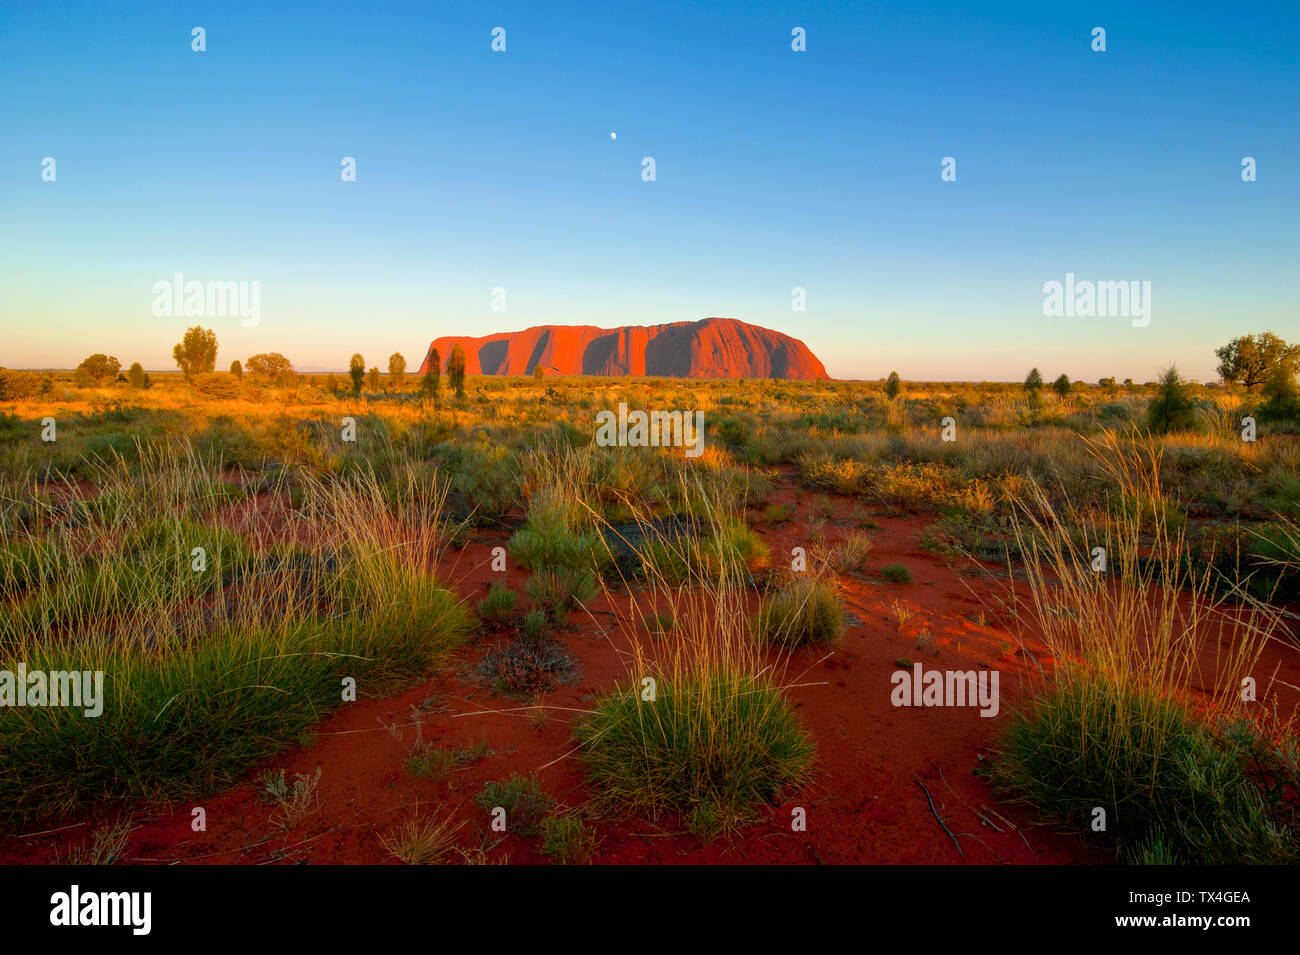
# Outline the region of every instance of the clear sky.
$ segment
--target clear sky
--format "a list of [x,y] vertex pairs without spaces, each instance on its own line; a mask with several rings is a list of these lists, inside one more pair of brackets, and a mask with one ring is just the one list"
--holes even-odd
[[[1300,4],[1286,3],[677,3],[120,3],[0,3],[0,366],[71,367],[92,351],[163,370],[187,323],[216,330],[219,368],[258,352],[283,351],[300,368],[343,368],[354,351],[381,367],[398,350],[414,368],[435,336],[514,330],[545,323],[619,325],[734,317],[802,338],[837,378],[1018,379],[1034,364],[1048,377],[1150,379],[1171,360],[1200,381],[1213,377],[1213,349],[1234,335],[1267,330],[1300,339]],[[189,280],[259,281],[261,321],[155,316],[153,285],[179,272]],[[1043,316],[1044,282],[1149,280],[1152,320]],[[1242,182],[1242,157],[1256,158],[1257,182]],[[940,181],[942,158],[956,158],[956,182]],[[356,158],[356,182],[341,181],[341,159]],[[806,29],[806,52],[791,50],[792,28]],[[206,29],[206,52],[191,50],[194,26]],[[1091,50],[1095,26],[1106,28],[1106,52]],[[506,28],[506,52],[491,51],[496,26]],[[792,310],[792,288],[806,289],[806,311]],[[506,289],[506,311],[492,311],[494,287]],[[55,158],[56,181],[42,180],[43,157]],[[644,156],[655,158],[655,182],[642,181]]]

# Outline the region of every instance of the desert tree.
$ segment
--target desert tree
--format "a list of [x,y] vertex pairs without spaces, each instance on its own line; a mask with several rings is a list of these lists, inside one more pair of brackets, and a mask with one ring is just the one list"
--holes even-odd
[[451,385],[457,398],[463,398],[465,394],[464,387],[466,372],[466,357],[463,347],[458,343],[453,347],[448,364],[448,374]]
[[278,385],[286,385],[291,384],[295,375],[295,371],[289,359],[280,353],[271,352],[258,354],[250,357],[247,361],[246,365],[248,373],[256,378],[265,380]]
[[433,398],[436,402],[440,397],[441,357],[438,350],[435,348],[430,350],[425,362],[425,370],[421,383],[421,394],[428,398]]
[[1294,366],[1300,359],[1300,344],[1292,345],[1270,332],[1255,335],[1239,336],[1215,351],[1219,361],[1217,372],[1226,384],[1239,384],[1248,389],[1252,389],[1265,383],[1279,366]]
[[181,342],[174,346],[173,355],[177,365],[187,379],[198,373],[209,373],[214,370],[218,347],[216,335],[212,330],[194,326],[186,331]]
[[1071,382],[1067,375],[1063,373],[1053,382],[1052,387],[1056,394],[1063,398],[1068,396],[1071,392]]
[[234,360],[231,364],[229,371],[231,375],[238,380],[242,380],[244,372],[243,367],[239,360]]
[[1155,395],[1148,404],[1148,428],[1155,433],[1165,433],[1190,429],[1196,425],[1196,405],[1185,382],[1181,378],[1175,365],[1171,365],[1159,378]]
[[407,365],[405,358],[399,353],[393,353],[388,360],[388,373],[390,377],[390,383],[394,390],[400,391],[402,386]]
[[1041,374],[1038,369],[1034,366],[1025,378],[1023,388],[1030,393],[1037,393],[1043,388],[1044,382]]
[[901,388],[901,380],[896,370],[891,372],[886,382],[885,392],[890,399],[896,398],[900,392]]
[[352,389],[354,394],[359,394],[361,390],[365,376],[365,362],[363,356],[358,353],[351,357],[349,365],[349,374],[352,384]]
[[134,362],[129,368],[127,374],[128,383],[132,389],[139,390],[145,388],[145,373],[142,366],[139,362]]
[[52,392],[54,388],[53,378],[49,375],[43,376],[30,372],[10,370],[0,367],[0,401],[18,400]]
[[543,368],[539,362],[535,367],[533,373],[533,377],[536,382],[542,382],[544,379],[544,375]]
[[1257,411],[1257,415],[1261,421],[1291,421],[1300,422],[1300,390],[1297,386],[1296,371],[1291,363],[1282,363],[1277,366],[1263,385],[1262,393],[1264,401]]
[[381,384],[381,374],[378,366],[372,366],[367,375],[367,386],[372,393],[376,393],[380,390]]
[[121,367],[120,363],[115,357],[99,353],[86,357],[76,371],[83,372],[82,380],[97,386],[114,380],[119,373]]

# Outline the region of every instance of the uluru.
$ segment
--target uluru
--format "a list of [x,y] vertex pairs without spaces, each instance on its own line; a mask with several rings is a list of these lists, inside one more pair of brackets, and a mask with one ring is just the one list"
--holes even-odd
[[466,355],[466,374],[503,375],[530,375],[539,365],[544,375],[647,376],[698,378],[757,378],[813,380],[830,379],[822,363],[800,339],[731,318],[713,317],[694,322],[608,328],[580,325],[542,325],[515,332],[502,332],[481,337],[445,336],[433,340],[418,371],[426,372],[432,352],[437,350],[444,371],[454,346],[460,343]]

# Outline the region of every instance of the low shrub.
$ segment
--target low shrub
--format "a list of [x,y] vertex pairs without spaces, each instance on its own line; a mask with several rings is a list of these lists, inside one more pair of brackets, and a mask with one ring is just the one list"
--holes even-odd
[[834,643],[844,631],[845,621],[842,600],[834,584],[825,579],[804,577],[796,578],[763,600],[753,625],[754,634],[761,642],[793,648]]
[[756,807],[778,801],[783,794],[806,779],[812,760],[813,746],[780,690],[758,677],[715,673],[680,680],[660,679],[653,702],[644,701],[639,687],[612,694],[597,702],[595,714],[574,728],[587,773],[597,789],[596,804],[620,811],[637,810],[653,818],[670,811],[688,818],[702,806],[710,807],[720,821],[719,829],[731,829],[753,818]]

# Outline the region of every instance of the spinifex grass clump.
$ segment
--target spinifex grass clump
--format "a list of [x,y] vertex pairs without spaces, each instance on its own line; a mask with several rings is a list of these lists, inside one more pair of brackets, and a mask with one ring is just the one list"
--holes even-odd
[[516,561],[535,572],[573,572],[597,574],[609,563],[610,555],[595,527],[597,514],[584,503],[584,491],[590,484],[591,459],[589,453],[537,450],[527,459],[525,468],[539,484],[530,496],[527,519],[524,526],[510,540],[510,551]]
[[490,588],[487,595],[477,604],[477,613],[483,625],[487,627],[503,627],[512,616],[517,600],[516,594],[508,588],[494,583]]
[[767,546],[757,534],[737,516],[726,515],[693,528],[690,534],[664,534],[651,532],[637,549],[641,559],[642,573],[646,578],[660,578],[666,582],[684,583],[696,577],[715,579],[724,571],[738,570],[747,576],[770,554]]
[[543,818],[554,803],[553,797],[541,790],[538,780],[532,776],[525,777],[514,774],[506,782],[491,781],[484,784],[484,788],[475,798],[476,804],[486,812],[493,813],[497,810],[504,810],[506,831],[516,835],[531,836],[537,834]]
[[912,578],[910,572],[906,566],[900,563],[895,562],[883,567],[881,571],[881,577],[886,581],[892,583],[910,583]]
[[599,847],[600,841],[599,833],[587,824],[577,815],[568,813],[549,816],[542,821],[540,851],[554,863],[560,865],[583,864],[588,863]]
[[464,821],[456,822],[449,816],[439,819],[435,817],[422,819],[418,816],[408,820],[395,830],[380,837],[381,846],[395,858],[407,865],[427,865],[438,864],[454,850],[456,837],[464,825]]
[[[747,569],[735,556],[716,565],[716,575],[709,575],[711,561],[690,553],[684,563],[692,571],[685,586],[662,576],[651,579],[653,592],[646,606],[670,607],[675,627],[658,637],[652,657],[639,637],[649,630],[644,618],[624,622],[632,642],[627,686],[600,698],[591,717],[574,727],[582,759],[595,786],[595,805],[619,812],[638,811],[654,819],[668,812],[688,821],[702,810],[718,822],[708,830],[734,829],[752,819],[760,806],[776,802],[807,778],[814,750],[769,666],[765,665],[748,631],[745,605]],[[705,512],[696,519],[714,526],[728,518],[725,513]]]
[[843,606],[837,587],[831,580],[821,577],[797,576],[765,598],[754,621],[754,635],[763,643],[795,648],[811,645],[827,645],[835,642],[843,632],[845,625]]
[[640,685],[603,699],[592,717],[576,731],[589,777],[599,788],[598,801],[615,808],[639,810],[654,819],[668,811],[686,814],[701,803],[712,807],[731,827],[747,821],[758,806],[775,802],[806,778],[813,749],[780,689],[760,677],[727,673],[682,674],[657,680],[655,701],[645,701]]
[[[315,482],[309,492],[320,517],[312,559],[303,565],[287,560],[284,548],[255,549],[247,541],[186,524],[182,499],[139,533],[125,535],[115,519],[70,531],[64,553],[93,553],[101,579],[115,580],[113,590],[100,586],[98,605],[84,600],[85,576],[77,573],[42,590],[44,625],[12,629],[0,645],[0,670],[102,672],[101,713],[89,718],[81,706],[8,707],[0,724],[0,828],[21,828],[87,805],[189,795],[218,787],[292,740],[343,700],[345,677],[367,696],[421,671],[463,637],[466,618],[456,599],[428,573],[438,552],[437,523],[408,526],[397,518],[372,476],[352,483]],[[233,562],[211,563],[202,572],[176,566],[192,535],[220,556],[228,543]],[[441,493],[412,484],[410,494]]]
[[1256,755],[1265,756],[1270,767],[1268,782],[1294,785],[1300,778],[1281,752],[1270,753],[1253,727],[1240,723],[1230,731],[1215,728],[1195,718],[1185,704],[1167,695],[1081,674],[1039,696],[1029,714],[1017,714],[1002,739],[993,779],[1005,789],[1083,832],[1090,831],[1095,806],[1107,812],[1107,828],[1126,861],[1141,862],[1153,842],[1167,846],[1173,861],[1214,864],[1286,862],[1300,860],[1300,847],[1281,792],[1273,794],[1261,782]]
[[557,570],[541,570],[532,575],[525,584],[525,592],[533,603],[550,611],[554,618],[561,620],[574,608],[589,602],[600,591],[595,578],[590,571],[574,567]]
[[[1016,714],[999,743],[991,778],[1000,789],[1033,805],[1048,816],[1089,833],[1095,807],[1107,812],[1106,842],[1132,861],[1172,859],[1188,862],[1279,862],[1300,857],[1294,815],[1297,774],[1294,747],[1275,746],[1243,720],[1241,689],[1277,623],[1276,614],[1257,604],[1233,605],[1217,596],[1210,570],[1190,571],[1183,532],[1163,519],[1167,504],[1159,484],[1159,455],[1150,450],[1127,455],[1108,439],[1096,451],[1115,486],[1130,502],[1148,502],[1099,523],[1074,509],[1058,510],[1034,487],[1017,530],[1033,605],[1021,612],[1051,649],[1056,667],[1028,708]],[[1099,572],[1099,547],[1109,573]],[[1209,687],[1193,708],[1200,686]]]

